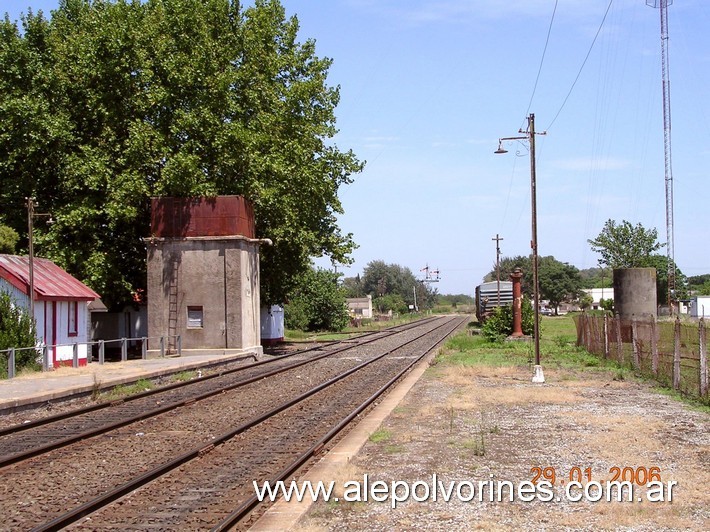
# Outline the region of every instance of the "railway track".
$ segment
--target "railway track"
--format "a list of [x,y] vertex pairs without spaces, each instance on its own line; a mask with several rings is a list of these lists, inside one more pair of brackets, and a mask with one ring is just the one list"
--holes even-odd
[[281,373],[286,372],[315,361],[349,351],[387,337],[404,332],[431,320],[423,321],[366,334],[353,339],[340,342],[333,342],[239,367],[196,380],[181,382],[114,401],[96,404],[37,420],[0,429],[0,469],[7,466],[70,444],[103,434],[129,424],[165,413]]
[[[222,392],[193,403],[113,429],[87,441],[78,441],[5,467],[2,473],[7,487],[0,501],[8,512],[5,526],[15,529],[55,530],[66,527],[96,529],[121,527],[206,529],[232,527],[255,507],[251,480],[276,479],[297,469],[422,356],[462,322],[440,319],[384,337],[379,336],[353,346],[330,347],[327,356],[317,355],[318,359]],[[59,471],[74,463],[76,477],[61,479]],[[43,478],[36,489],[22,489],[34,479]],[[56,508],[73,508],[58,516]],[[142,441],[145,434],[151,434],[150,443]],[[55,496],[49,494],[68,494],[65,499]]]

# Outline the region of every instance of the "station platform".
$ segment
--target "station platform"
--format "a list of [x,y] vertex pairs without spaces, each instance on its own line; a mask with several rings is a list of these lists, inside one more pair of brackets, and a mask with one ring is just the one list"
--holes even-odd
[[104,391],[118,385],[132,383],[142,379],[150,379],[186,371],[203,369],[231,362],[256,360],[262,353],[258,352],[243,352],[236,354],[224,354],[222,350],[215,353],[204,352],[192,353],[183,351],[182,356],[144,359],[131,359],[124,361],[99,363],[95,361],[79,368],[63,367],[48,371],[23,374],[11,379],[0,380],[0,414],[18,411],[40,404],[88,395],[98,390]]

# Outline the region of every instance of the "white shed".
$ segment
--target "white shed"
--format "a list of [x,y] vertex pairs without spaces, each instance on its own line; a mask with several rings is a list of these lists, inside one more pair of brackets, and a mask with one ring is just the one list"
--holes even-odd
[[692,317],[710,317],[710,296],[695,296],[690,300],[689,305],[689,312]]
[[[41,258],[33,258],[34,315],[38,339],[42,345],[48,345],[48,359],[51,366],[72,365],[74,344],[78,346],[79,365],[84,365],[88,362],[89,318],[88,303],[100,297],[94,291],[49,260]],[[23,308],[29,309],[29,257],[0,254],[0,291],[8,292],[15,302]]]

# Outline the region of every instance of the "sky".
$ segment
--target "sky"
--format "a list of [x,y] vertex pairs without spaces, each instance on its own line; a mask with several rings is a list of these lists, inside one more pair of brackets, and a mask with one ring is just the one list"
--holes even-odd
[[[344,233],[353,233],[357,245],[352,266],[336,265],[345,276],[360,274],[370,261],[379,260],[408,267],[421,279],[424,266],[439,270],[438,292],[471,294],[495,264],[497,234],[503,258],[531,253],[531,186],[528,142],[505,141],[506,155],[494,154],[500,137],[523,136],[529,113],[535,114],[536,144],[537,252],[582,269],[598,266],[598,257],[587,241],[598,236],[608,218],[657,229],[660,242],[666,242],[666,210],[662,90],[660,10],[645,4],[655,0],[381,0],[281,0],[289,16],[297,16],[300,24],[299,41],[316,40],[316,55],[333,59],[327,84],[340,87],[341,100],[336,110],[338,133],[330,142],[366,161],[365,170],[339,192],[345,212],[338,220]],[[675,263],[686,276],[710,273],[710,246],[706,242],[710,201],[707,163],[710,152],[710,3],[706,0],[677,0],[668,8]],[[14,20],[29,8],[49,13],[59,0],[5,0],[1,8]],[[329,260],[316,259],[318,266],[333,268]]]

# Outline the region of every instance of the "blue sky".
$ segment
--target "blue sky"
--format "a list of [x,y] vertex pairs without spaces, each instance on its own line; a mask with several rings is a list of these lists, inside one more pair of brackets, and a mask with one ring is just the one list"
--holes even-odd
[[[352,232],[360,247],[353,253],[354,265],[338,268],[350,277],[361,272],[370,260],[381,260],[409,267],[417,275],[425,265],[441,270],[440,293],[470,293],[495,263],[495,236],[499,233],[504,257],[530,253],[530,162],[525,144],[507,143],[508,155],[495,155],[499,137],[517,136],[529,112],[535,113],[537,130],[548,134],[537,138],[538,252],[582,268],[596,267],[598,258],[586,241],[597,236],[608,218],[657,229],[661,243],[666,240],[659,10],[647,6],[645,0],[614,0],[594,46],[573,90],[569,93],[610,3],[606,0],[559,0],[537,85],[533,94],[556,0],[282,0],[289,15],[298,15],[302,39],[315,38],[318,55],[334,59],[328,82],[341,87],[341,102],[337,110],[339,133],[333,142],[344,150],[351,149],[368,165],[340,194],[346,213],[339,218],[344,232]],[[668,8],[673,149],[675,261],[686,276],[710,273],[710,246],[706,245],[710,192],[705,165],[710,153],[710,34],[710,3],[706,0],[677,0]],[[50,11],[57,0],[8,0],[0,7],[14,19],[28,9]],[[329,260],[316,263],[330,267]]]

